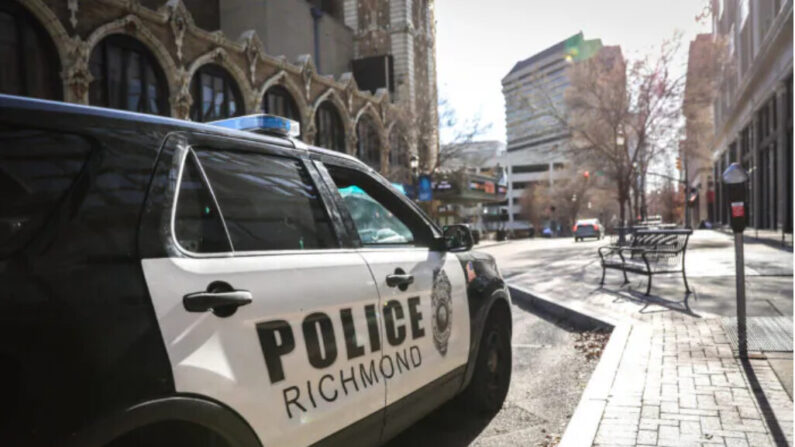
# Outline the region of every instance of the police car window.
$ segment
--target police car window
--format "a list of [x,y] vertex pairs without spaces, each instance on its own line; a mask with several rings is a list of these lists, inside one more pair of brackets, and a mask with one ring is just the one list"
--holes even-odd
[[91,150],[91,144],[85,137],[67,133],[0,125],[0,257],[4,257],[13,253],[25,245],[46,222],[48,217],[68,191],[83,168]]
[[249,152],[213,151],[199,149],[197,153],[208,177],[230,235],[234,252],[249,251],[316,249],[339,247],[332,225],[317,191],[308,173],[298,160]]
[[202,176],[194,154],[190,152],[185,162],[180,185],[175,218],[175,235],[180,246],[187,250],[197,253],[208,253],[231,252],[232,248],[223,226],[221,215],[214,202],[211,193]]
[[354,223],[361,241],[365,246],[416,245],[426,246],[432,236],[428,227],[407,205],[400,202],[394,193],[369,176],[359,171],[333,166],[327,166],[330,175],[334,181],[350,216]]

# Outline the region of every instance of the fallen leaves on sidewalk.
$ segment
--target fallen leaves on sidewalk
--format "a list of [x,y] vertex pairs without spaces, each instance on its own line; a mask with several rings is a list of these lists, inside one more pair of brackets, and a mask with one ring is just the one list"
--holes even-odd
[[536,444],[536,447],[554,447],[558,446],[561,440],[561,436],[557,434],[546,434],[544,439],[540,442]]
[[610,332],[596,331],[589,331],[576,334],[575,343],[575,349],[584,354],[587,360],[597,360],[599,359],[610,336]]

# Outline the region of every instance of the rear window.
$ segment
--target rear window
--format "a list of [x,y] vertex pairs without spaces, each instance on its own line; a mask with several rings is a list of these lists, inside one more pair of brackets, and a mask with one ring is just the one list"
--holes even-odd
[[[184,248],[201,253],[230,251],[238,252],[339,248],[332,224],[316,188],[305,168],[298,160],[249,152],[218,151],[199,148],[186,161],[196,163],[195,169],[188,164],[185,168],[176,211],[175,228],[177,239]],[[191,192],[183,195],[183,189]]]
[[0,257],[8,256],[28,243],[42,227],[55,208],[67,193],[82,170],[91,151],[91,144],[85,137],[60,132],[0,125]]

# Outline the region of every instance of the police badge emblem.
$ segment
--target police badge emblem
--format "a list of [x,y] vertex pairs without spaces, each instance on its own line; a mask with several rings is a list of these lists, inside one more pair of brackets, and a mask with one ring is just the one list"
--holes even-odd
[[434,271],[433,283],[431,296],[432,314],[432,325],[434,344],[441,355],[446,355],[448,342],[451,332],[452,305],[451,298],[451,284],[446,274],[443,270],[439,269]]

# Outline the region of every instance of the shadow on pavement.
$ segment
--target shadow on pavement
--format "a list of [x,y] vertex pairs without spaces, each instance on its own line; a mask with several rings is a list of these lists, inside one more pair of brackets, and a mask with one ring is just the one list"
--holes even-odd
[[749,359],[741,357],[741,363],[757,402],[777,447],[787,447],[788,443],[785,435],[773,411],[772,407],[765,394]]
[[385,445],[385,447],[395,447],[402,446],[405,439],[414,439],[413,447],[431,446],[438,447],[462,447],[470,445],[488,426],[496,415],[481,416],[475,415],[465,409],[462,402],[458,399],[453,399],[430,414],[413,426]]
[[[638,312],[644,314],[648,314],[661,312],[674,311],[697,318],[703,318],[698,314],[691,309],[689,302],[691,297],[696,295],[692,292],[685,292],[683,298],[678,301],[667,299],[655,294],[646,295],[642,292],[631,289],[626,291],[620,290],[614,290],[603,287],[596,289],[597,292],[605,293],[616,298],[613,302],[618,302],[624,300],[643,306]],[[665,309],[648,309],[653,305],[657,305]]]

